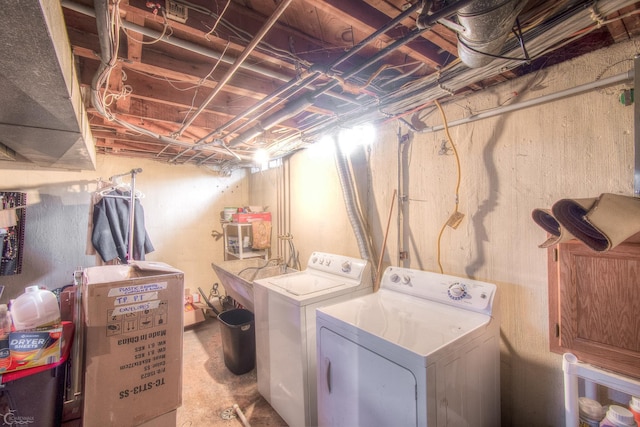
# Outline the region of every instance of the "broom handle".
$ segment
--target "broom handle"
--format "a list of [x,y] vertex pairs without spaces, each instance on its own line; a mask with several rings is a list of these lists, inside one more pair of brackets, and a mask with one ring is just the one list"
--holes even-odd
[[398,191],[394,189],[391,205],[389,213],[388,220],[384,237],[382,247],[380,253],[377,269],[376,277],[376,281],[374,286],[373,293],[378,291],[381,279],[380,275],[381,275],[382,266],[383,258],[385,250],[392,214],[397,192]]

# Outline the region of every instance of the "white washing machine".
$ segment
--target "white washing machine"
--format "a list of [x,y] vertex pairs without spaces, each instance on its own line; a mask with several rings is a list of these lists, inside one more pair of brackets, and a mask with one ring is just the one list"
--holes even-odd
[[259,391],[290,427],[311,426],[317,425],[316,368],[316,308],[372,293],[371,267],[369,261],[327,253],[315,252],[310,257],[304,271],[262,279],[254,282],[254,300],[256,335],[256,360]]
[[499,323],[494,314],[497,310],[496,285],[473,280],[411,269],[390,267],[384,272],[378,292],[317,310],[317,354],[318,420],[320,426],[362,426],[495,427],[500,425],[499,348]]

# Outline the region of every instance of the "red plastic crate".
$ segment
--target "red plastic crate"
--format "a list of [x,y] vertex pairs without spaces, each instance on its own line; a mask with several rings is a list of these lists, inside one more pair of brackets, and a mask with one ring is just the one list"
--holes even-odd
[[271,221],[271,212],[262,212],[260,213],[238,213],[232,215],[232,222],[237,223],[247,223],[259,220],[266,221]]

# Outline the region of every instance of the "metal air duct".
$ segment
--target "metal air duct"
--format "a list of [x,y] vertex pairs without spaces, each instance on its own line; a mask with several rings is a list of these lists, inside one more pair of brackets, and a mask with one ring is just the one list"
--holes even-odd
[[489,64],[501,51],[519,13],[525,5],[527,1],[515,0],[478,0],[460,9],[457,14],[459,23],[463,28],[462,32],[458,33],[458,55],[462,62],[471,68],[478,68]]
[[0,97],[2,104],[0,111],[0,160],[27,161],[42,167],[95,170],[96,156],[94,143],[82,98],[79,82],[65,26],[62,10],[58,1],[32,0],[2,2],[0,25],[2,29],[2,42],[0,46]]

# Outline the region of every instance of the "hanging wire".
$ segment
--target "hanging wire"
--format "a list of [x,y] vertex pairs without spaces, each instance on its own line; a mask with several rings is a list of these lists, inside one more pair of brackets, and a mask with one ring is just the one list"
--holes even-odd
[[[241,42],[248,42],[253,38],[252,34],[234,25],[230,22],[222,17],[225,12],[226,8],[219,14],[214,13],[213,11],[205,7],[186,1],[181,1],[179,2],[188,8],[212,17],[217,18],[216,22],[209,32],[204,37],[210,40],[207,36],[212,34],[219,24],[224,27],[232,33]],[[278,48],[264,41],[259,44],[259,49],[266,53],[277,57],[281,59],[285,59],[291,61],[299,61],[308,67],[312,65],[308,61],[304,61],[296,55],[283,49]],[[208,23],[202,22],[205,27],[208,27]]]
[[220,56],[220,58],[214,65],[207,75],[200,79],[198,84],[195,88],[194,94],[193,95],[191,104],[183,119],[181,123],[181,127],[183,126],[191,112],[195,109],[195,103],[199,89],[202,85],[213,73],[217,68],[222,61],[222,59],[225,55],[230,43],[228,42]]
[[[446,135],[448,140],[452,147],[456,161],[457,175],[457,181],[455,189],[455,201],[454,214],[459,213],[458,209],[459,203],[459,190],[461,183],[461,169],[459,156],[455,145],[452,139],[449,131],[447,119],[443,109],[438,100],[434,101],[441,114]],[[445,229],[449,224],[449,220],[443,224],[440,230],[437,240],[437,262],[439,267],[440,273],[443,273],[443,268],[441,262],[441,239]]]
[[[136,133],[140,135],[146,135],[158,140],[166,145],[173,145],[185,148],[192,148],[193,144],[180,141],[176,139],[159,134],[143,127],[137,126],[119,118],[108,109],[108,100],[111,95],[108,90],[108,83],[112,70],[116,67],[118,60],[117,54],[119,49],[120,40],[119,33],[121,21],[118,19],[119,13],[119,6],[120,0],[113,0],[113,5],[109,11],[108,5],[104,10],[96,11],[97,15],[97,21],[103,26],[104,30],[101,42],[102,52],[102,62],[99,69],[94,76],[91,86],[91,100],[98,113],[107,120],[118,124],[128,130]],[[209,148],[214,151],[221,151],[215,147]]]
[[[128,30],[122,24],[121,17],[118,15],[119,26],[123,29],[123,31],[129,40],[143,45],[151,45],[163,40],[162,39],[166,36],[168,37],[173,34],[173,30],[169,24],[169,20],[166,18],[166,14],[163,7],[161,12],[163,19],[163,30],[161,34],[155,39],[151,41],[147,42],[143,41],[144,40],[139,40],[129,34]],[[167,35],[167,31],[169,29],[169,34]]]
[[211,29],[208,33],[206,33],[204,37],[208,40],[209,40],[209,35],[213,34],[217,26],[221,20],[224,14],[229,6],[232,0],[228,0],[224,8],[217,18],[216,21]]

